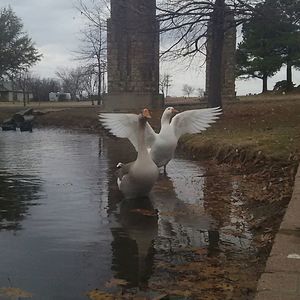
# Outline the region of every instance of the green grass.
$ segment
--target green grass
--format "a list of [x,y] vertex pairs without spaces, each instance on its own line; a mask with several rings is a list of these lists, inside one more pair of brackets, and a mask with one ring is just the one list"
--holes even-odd
[[210,128],[201,134],[184,136],[180,141],[182,147],[196,154],[201,158],[207,158],[216,156],[221,151],[236,149],[236,152],[242,151],[247,152],[249,156],[261,153],[264,157],[274,160],[294,160],[299,161],[300,153],[300,101],[295,102],[285,101],[267,102],[255,102],[234,104],[225,106],[223,116]]

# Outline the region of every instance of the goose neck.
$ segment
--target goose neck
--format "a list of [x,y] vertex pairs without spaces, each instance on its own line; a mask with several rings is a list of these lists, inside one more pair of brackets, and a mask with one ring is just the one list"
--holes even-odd
[[163,127],[170,124],[170,116],[166,114],[163,114],[162,118],[161,119],[161,127]]
[[146,121],[144,120],[139,120],[138,127],[138,157],[142,155],[142,156],[146,154],[144,153],[148,153],[147,148],[145,142],[145,133]]

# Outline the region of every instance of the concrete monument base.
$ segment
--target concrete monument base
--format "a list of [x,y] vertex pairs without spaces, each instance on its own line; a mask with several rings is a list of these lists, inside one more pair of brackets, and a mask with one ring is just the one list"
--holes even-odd
[[163,108],[163,98],[161,94],[157,95],[137,93],[131,93],[110,93],[103,96],[103,101],[102,106],[103,110],[115,112],[122,111],[127,112],[138,111],[144,108],[154,109]]

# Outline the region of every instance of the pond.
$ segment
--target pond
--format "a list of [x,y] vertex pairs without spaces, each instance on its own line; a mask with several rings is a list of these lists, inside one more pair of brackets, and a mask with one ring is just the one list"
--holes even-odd
[[248,213],[242,204],[242,197],[239,191],[239,177],[220,174],[216,166],[188,160],[179,155],[168,166],[166,176],[162,173],[149,198],[133,200],[124,200],[117,188],[115,174],[115,166],[119,161],[126,162],[134,159],[135,154],[128,142],[105,136],[52,129],[42,129],[31,132],[0,132],[0,289],[3,293],[3,299],[13,299],[4,296],[3,288],[14,287],[28,292],[28,298],[49,300],[88,299],[87,292],[97,289],[107,291],[145,291],[149,286],[154,290],[159,290],[156,283],[171,274],[163,269],[162,264],[174,265],[188,262],[198,255],[201,259],[203,253],[210,259],[221,256],[229,249],[233,257],[243,255],[243,259],[253,254],[252,235],[247,222]]

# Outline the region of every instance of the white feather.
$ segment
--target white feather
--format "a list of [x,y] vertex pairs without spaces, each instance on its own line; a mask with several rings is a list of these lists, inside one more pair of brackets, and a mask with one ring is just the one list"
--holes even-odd
[[[117,137],[124,138],[128,138],[137,151],[137,147],[138,125],[138,115],[134,114],[116,113],[100,113],[99,116],[99,120],[105,129],[106,128],[111,133]],[[150,125],[147,123],[145,130],[145,140],[147,147],[151,147],[156,134]]]
[[181,135],[188,133],[198,133],[205,130],[212,125],[222,112],[220,108],[216,108],[198,109],[185,111],[174,116],[169,126],[173,129],[176,136],[179,139]]
[[[222,111],[220,107],[202,109],[190,110],[179,113],[172,118],[173,114],[174,108],[168,106],[165,110],[162,116],[161,123],[161,129],[159,134],[155,133],[151,126],[147,123],[145,131],[146,140],[146,144],[150,151],[152,158],[159,167],[164,166],[172,159],[179,139],[184,134],[191,133],[198,133],[205,130],[218,119]],[[104,127],[117,137],[128,138],[137,151],[137,135],[138,129],[137,124],[138,122],[137,115],[132,114],[114,113],[103,113],[99,115],[100,121]]]

